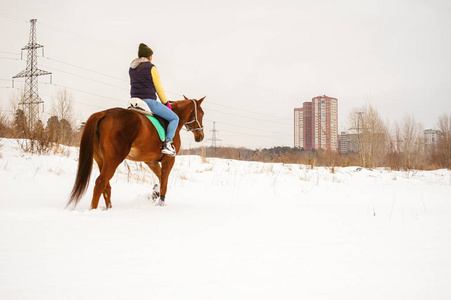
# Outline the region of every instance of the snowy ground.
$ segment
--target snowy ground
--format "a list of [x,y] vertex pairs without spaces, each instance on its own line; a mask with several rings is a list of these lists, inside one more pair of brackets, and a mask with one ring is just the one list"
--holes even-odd
[[94,181],[99,172],[95,168],[88,191],[75,210],[64,209],[73,183],[77,164],[77,149],[60,149],[56,155],[30,155],[19,150],[18,141],[3,139],[0,143],[0,299],[451,299],[451,172],[446,170],[407,172],[360,169],[356,167],[329,169],[294,165],[272,164],[215,159],[202,160],[194,156],[180,156],[172,173],[165,207],[158,207],[148,200],[155,178],[146,167],[131,162],[121,165],[112,181],[112,210],[88,211]]

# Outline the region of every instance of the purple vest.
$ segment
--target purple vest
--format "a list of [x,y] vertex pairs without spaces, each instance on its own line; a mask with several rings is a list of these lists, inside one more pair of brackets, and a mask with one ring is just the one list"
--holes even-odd
[[135,97],[142,99],[157,99],[156,91],[151,74],[151,69],[154,65],[149,62],[144,62],[139,64],[136,68],[130,68],[129,70],[131,90],[130,93],[132,98]]

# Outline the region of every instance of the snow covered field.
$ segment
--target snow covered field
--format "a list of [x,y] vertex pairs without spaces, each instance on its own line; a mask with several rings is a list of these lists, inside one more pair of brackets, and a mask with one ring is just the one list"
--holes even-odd
[[156,179],[146,166],[130,162],[121,165],[111,183],[113,210],[89,211],[93,183],[99,172],[95,168],[87,193],[74,210],[64,209],[74,181],[78,153],[76,148],[61,148],[57,155],[33,155],[21,152],[17,141],[4,139],[0,141],[0,299],[451,299],[451,172],[446,170],[407,172],[362,169],[355,167],[329,169],[304,166],[208,159],[192,156],[178,156],[171,176],[165,207],[157,207],[148,199]]

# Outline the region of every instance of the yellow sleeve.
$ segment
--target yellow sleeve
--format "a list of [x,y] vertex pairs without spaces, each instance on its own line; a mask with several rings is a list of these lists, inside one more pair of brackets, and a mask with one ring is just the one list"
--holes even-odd
[[161,83],[160,79],[159,74],[155,66],[153,66],[151,70],[151,74],[154,85],[159,98],[162,103],[165,104],[168,102],[166,95]]

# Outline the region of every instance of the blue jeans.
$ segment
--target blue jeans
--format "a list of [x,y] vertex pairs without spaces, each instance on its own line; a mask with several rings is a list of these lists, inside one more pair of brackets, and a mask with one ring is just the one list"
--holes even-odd
[[170,109],[165,105],[160,102],[157,101],[152,99],[142,99],[149,107],[152,112],[152,113],[169,121],[166,138],[168,140],[172,140],[175,134],[175,132],[178,126],[179,121],[179,117]]

